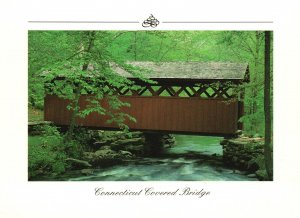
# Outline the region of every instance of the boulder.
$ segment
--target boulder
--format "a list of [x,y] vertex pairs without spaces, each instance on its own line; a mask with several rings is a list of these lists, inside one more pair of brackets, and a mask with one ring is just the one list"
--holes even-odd
[[241,136],[237,138],[230,138],[224,139],[220,142],[223,148],[223,160],[225,164],[236,167],[242,170],[247,170],[251,174],[255,173],[258,169],[265,169],[264,165],[263,148],[263,138],[252,138]]
[[175,144],[175,137],[173,135],[169,134],[166,134],[162,136],[161,144],[162,142],[165,147],[170,146]]
[[98,150],[94,153],[94,157],[99,158],[116,158],[118,155],[118,153],[112,150],[107,146],[104,146],[107,148],[103,148]]
[[103,135],[103,139],[107,140],[108,141],[112,141],[110,142],[120,139],[125,139],[126,137],[126,133],[121,131],[105,131],[105,133]]
[[80,169],[88,167],[92,167],[92,165],[87,161],[76,159],[72,158],[68,158],[67,157],[66,162],[69,162],[72,166],[72,167],[76,169]]
[[118,152],[111,149],[110,148],[109,146],[104,146],[95,152],[84,152],[83,157],[84,155],[84,159],[89,161],[93,166],[98,167],[105,167],[114,165],[122,162],[125,160],[127,160],[133,158],[134,156],[131,152],[123,150],[118,151]]
[[94,170],[92,169],[82,169],[80,172],[85,175],[92,175],[94,172]]
[[128,158],[132,158],[133,156],[133,154],[132,153],[128,151],[120,150],[119,153],[123,156],[121,157]]
[[96,151],[93,155],[93,160],[92,158],[91,163],[95,166],[108,166],[116,164],[121,162],[122,160],[121,155],[117,153],[117,152],[110,149],[104,148],[106,149],[101,149]]
[[129,151],[135,153],[135,151],[138,151],[138,153],[143,150],[143,146],[142,144],[144,143],[144,139],[140,138],[135,138],[131,139],[125,139],[116,141],[110,144],[111,149],[117,151],[122,150]]
[[132,138],[128,139],[122,139],[115,142],[113,143],[116,143],[120,145],[135,145],[143,143],[145,141],[141,138]]

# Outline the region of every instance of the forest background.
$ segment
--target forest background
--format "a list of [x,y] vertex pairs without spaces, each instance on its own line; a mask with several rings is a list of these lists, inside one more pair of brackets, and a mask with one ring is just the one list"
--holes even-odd
[[[46,79],[51,80],[54,76],[63,71],[68,71],[75,66],[76,75],[71,71],[70,79],[79,81],[80,87],[84,87],[78,94],[95,89],[81,79],[90,63],[102,70],[107,81],[114,85],[119,85],[124,82],[110,71],[109,63],[114,62],[126,67],[126,61],[144,61],[165,62],[171,61],[232,62],[241,62],[249,64],[250,76],[250,83],[245,84],[245,114],[241,119],[244,125],[244,134],[251,136],[264,136],[265,128],[264,96],[265,80],[265,31],[29,31],[28,35],[29,47],[28,73],[29,91],[28,95],[29,111],[29,121],[43,120],[43,104],[45,92],[45,79],[41,77],[41,73],[51,69],[52,74]],[[72,89],[70,99],[74,100],[73,108],[76,112],[76,93]],[[93,110],[102,114],[101,107],[85,112],[85,116]],[[60,136],[56,131],[48,130],[50,135]],[[272,106],[272,74],[270,78],[271,90],[271,99],[270,106]],[[271,68],[272,73],[272,45],[270,46]],[[60,84],[57,88],[61,90],[66,84]],[[47,152],[42,155],[38,152],[40,157],[47,156]],[[71,133],[66,138],[70,138],[73,133],[72,127]],[[116,107],[120,107],[121,103],[117,102]],[[29,152],[33,158],[37,155]],[[53,156],[53,162],[58,158]],[[120,123],[125,119],[119,118]],[[272,107],[271,108],[271,121],[272,119]],[[58,168],[65,168],[59,165]]]

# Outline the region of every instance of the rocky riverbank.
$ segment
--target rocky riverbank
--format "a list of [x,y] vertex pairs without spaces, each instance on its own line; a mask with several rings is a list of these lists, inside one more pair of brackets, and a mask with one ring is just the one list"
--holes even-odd
[[263,146],[265,141],[261,138],[252,138],[241,136],[237,138],[225,139],[220,142],[223,147],[223,160],[226,165],[232,167],[236,168],[240,170],[247,171],[249,178],[256,177],[260,180],[267,180],[267,175],[265,167],[264,156],[263,152],[264,152]]
[[126,162],[133,160],[139,157],[156,156],[160,154],[164,149],[173,145],[176,139],[171,135],[167,134],[145,133],[139,132],[133,132],[127,133],[119,131],[97,131],[93,133],[94,141],[91,146],[91,150],[84,152],[81,160],[68,158],[67,160],[72,167],[72,169],[80,169],[84,172],[91,172],[86,169],[91,168],[102,168],[107,167]]
[[79,178],[77,180],[129,181],[170,180],[188,180],[193,181],[208,180],[212,181],[219,180],[241,180],[256,181],[257,177],[264,181],[264,165],[262,153],[262,147],[263,141],[260,139],[248,139],[241,137],[237,139],[227,139],[222,141],[223,149],[220,145],[221,137],[190,136],[176,135],[176,145],[174,147],[175,139],[173,135],[153,133],[110,131],[102,131],[83,129],[79,129],[75,131],[71,149],[67,150],[69,148],[63,141],[62,133],[53,127],[44,125],[42,127],[36,126],[29,133],[35,133],[29,139],[29,163],[30,175],[29,180],[35,181],[66,180]]

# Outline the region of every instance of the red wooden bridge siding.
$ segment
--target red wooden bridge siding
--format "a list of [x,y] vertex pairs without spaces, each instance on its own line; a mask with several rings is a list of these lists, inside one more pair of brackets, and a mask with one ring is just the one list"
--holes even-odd
[[[194,98],[172,97],[165,97],[153,96],[149,97],[143,96],[120,96],[120,99],[131,104],[131,108],[124,108],[121,110],[136,118],[137,122],[127,122],[130,128],[136,130],[150,130],[157,131],[182,132],[212,134],[233,134],[237,131],[238,115],[238,103],[234,100],[227,101],[223,99],[208,99]],[[65,108],[68,104],[67,100],[61,99],[56,96],[47,95],[45,99],[45,120],[53,121],[55,124],[62,125],[68,125],[70,120],[71,112]],[[115,124],[106,124],[107,117],[92,113],[84,119],[78,119],[77,124],[90,127],[109,128],[117,128]],[[81,96],[80,103],[81,108],[84,108],[86,96]]]

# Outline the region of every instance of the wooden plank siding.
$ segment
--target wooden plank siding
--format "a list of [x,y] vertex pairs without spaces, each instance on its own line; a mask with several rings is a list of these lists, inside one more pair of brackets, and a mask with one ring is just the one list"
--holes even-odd
[[[131,104],[130,108],[122,108],[123,112],[127,113],[136,118],[136,123],[127,121],[126,123],[132,130],[155,131],[164,131],[172,133],[180,132],[185,133],[221,135],[228,135],[236,133],[238,126],[238,118],[239,114],[238,107],[238,102],[234,100],[227,101],[224,99],[189,97],[189,98],[180,97],[142,96],[119,96],[120,100]],[[71,117],[71,112],[66,108],[69,102],[68,100],[61,99],[56,96],[48,95],[45,98],[45,111],[44,115],[46,121],[51,121],[58,125],[68,125]],[[77,120],[78,125],[97,128],[117,128],[116,124],[110,124],[106,123],[107,117],[92,113],[83,119],[79,118]],[[87,96],[81,96],[80,103],[80,107],[84,108],[86,104],[86,100]],[[102,103],[107,107],[107,103],[103,99]]]

